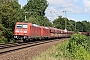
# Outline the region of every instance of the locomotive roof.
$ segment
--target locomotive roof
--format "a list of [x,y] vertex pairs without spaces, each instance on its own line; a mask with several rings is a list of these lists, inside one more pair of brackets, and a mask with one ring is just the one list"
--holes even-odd
[[17,22],[17,24],[30,24],[32,23],[22,22]]
[[40,27],[40,26],[36,24],[32,24],[32,26],[39,27]]
[[44,27],[46,29],[50,29],[48,27]]

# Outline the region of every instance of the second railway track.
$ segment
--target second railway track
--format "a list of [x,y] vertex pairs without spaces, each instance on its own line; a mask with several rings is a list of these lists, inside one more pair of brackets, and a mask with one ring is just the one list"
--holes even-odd
[[6,53],[13,51],[14,51],[26,48],[38,45],[47,43],[60,40],[62,39],[55,39],[53,40],[47,40],[37,41],[33,42],[23,43],[18,44],[18,43],[11,44],[7,44],[3,45],[5,44],[1,45],[0,46],[0,55]]

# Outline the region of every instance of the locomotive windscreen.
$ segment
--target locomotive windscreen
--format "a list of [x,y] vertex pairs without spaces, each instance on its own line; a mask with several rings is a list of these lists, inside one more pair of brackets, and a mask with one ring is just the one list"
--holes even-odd
[[18,24],[17,23],[16,28],[27,28],[29,26],[26,24]]

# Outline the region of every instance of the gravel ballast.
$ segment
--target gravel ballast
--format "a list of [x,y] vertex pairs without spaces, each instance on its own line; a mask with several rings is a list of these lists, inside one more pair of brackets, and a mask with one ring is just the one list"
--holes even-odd
[[59,44],[64,41],[69,39],[66,39],[68,38],[64,39],[60,39],[60,40],[47,43],[35,46],[23,49],[15,51],[8,53],[0,55],[0,60],[33,60],[33,57],[37,55],[37,54],[41,54],[40,53],[45,51],[54,45]]

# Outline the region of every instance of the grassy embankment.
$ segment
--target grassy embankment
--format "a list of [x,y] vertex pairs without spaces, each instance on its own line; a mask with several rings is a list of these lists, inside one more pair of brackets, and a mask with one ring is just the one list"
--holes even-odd
[[90,41],[90,36],[89,38],[83,35],[78,34],[74,34],[70,39],[71,40],[62,43],[58,45],[54,46],[45,52],[42,53],[36,56],[35,56],[33,60],[90,60],[90,43],[89,45]]

